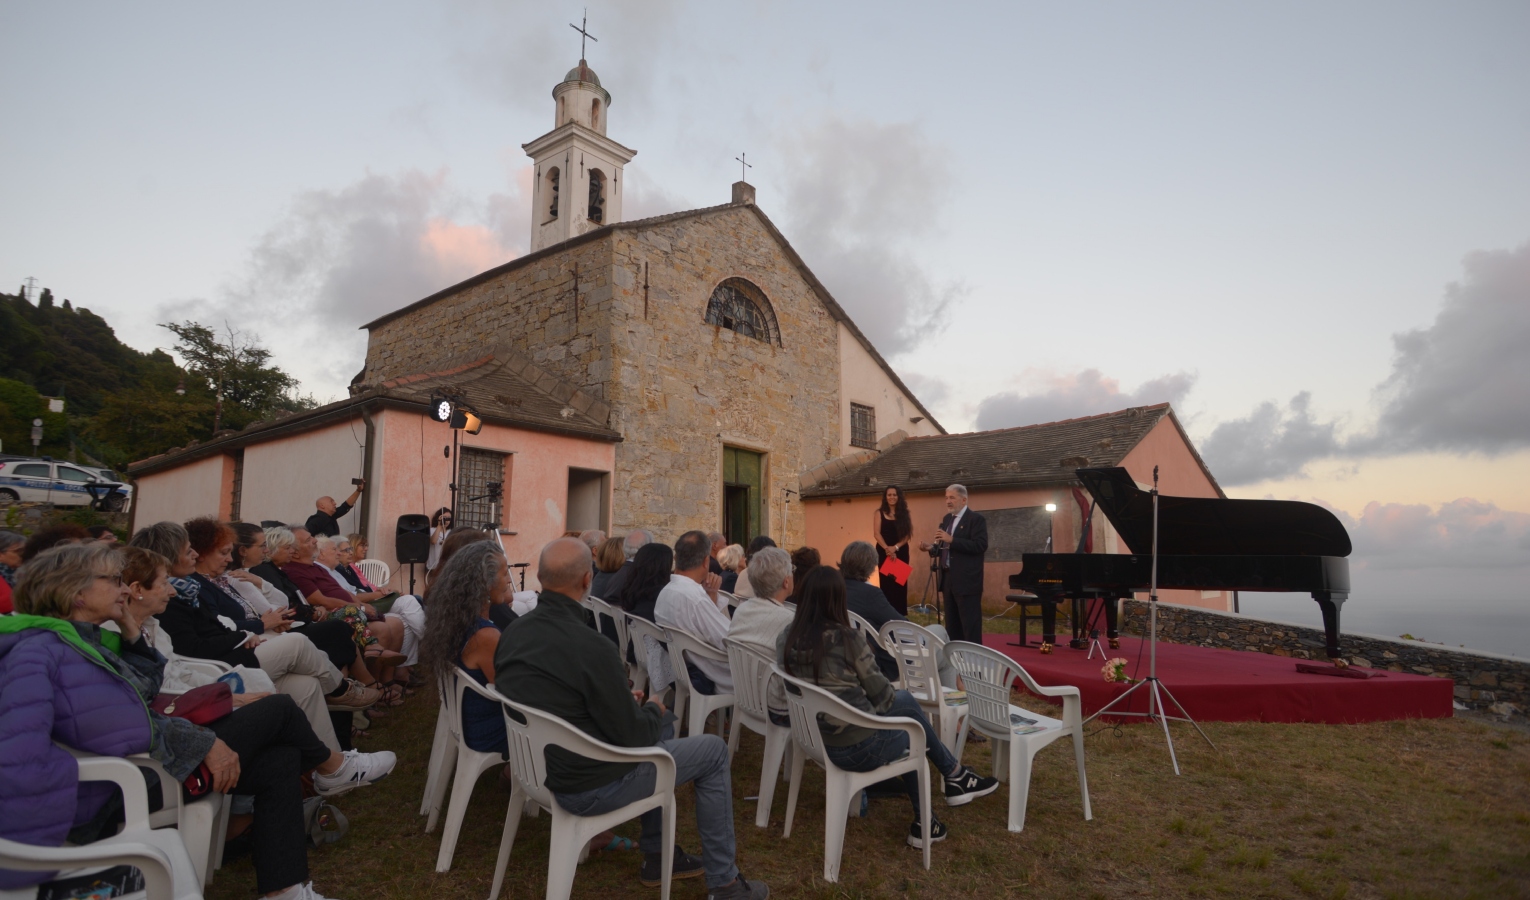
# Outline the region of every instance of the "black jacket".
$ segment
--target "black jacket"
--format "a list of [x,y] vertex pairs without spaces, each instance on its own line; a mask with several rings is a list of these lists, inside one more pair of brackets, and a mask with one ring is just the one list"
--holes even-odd
[[[948,596],[953,595],[969,596],[982,594],[984,577],[984,557],[988,548],[988,533],[986,520],[969,506],[961,518],[949,547],[949,568],[944,574],[943,587]],[[941,520],[941,530],[948,530],[953,515],[948,514]]]
[[[846,609],[866,619],[878,632],[888,621],[906,620],[905,616],[899,613],[893,608],[880,588],[871,586],[868,582],[846,578]],[[897,681],[901,676],[897,662],[875,641],[869,641],[878,668],[889,681]]]
[[309,516],[304,527],[312,534],[333,537],[338,536],[340,531],[338,519],[344,516],[353,508],[349,502],[342,502],[336,508],[334,516],[318,511]]
[[217,620],[218,613],[214,604],[203,602],[196,608],[177,596],[171,598],[166,610],[156,616],[161,627],[173,642],[176,653],[189,657],[218,660],[233,665],[244,665],[250,668],[259,668],[259,663],[252,650],[240,646],[249,637],[246,631],[230,631]]

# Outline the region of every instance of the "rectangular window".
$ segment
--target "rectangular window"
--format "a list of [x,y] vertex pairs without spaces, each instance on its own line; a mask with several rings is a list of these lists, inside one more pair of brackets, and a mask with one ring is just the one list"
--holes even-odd
[[506,479],[506,454],[464,446],[460,450],[457,503],[454,527],[480,529],[487,525],[503,528],[503,511],[509,500]]
[[851,402],[851,438],[850,442],[852,446],[872,449],[876,447],[876,433],[875,408]]

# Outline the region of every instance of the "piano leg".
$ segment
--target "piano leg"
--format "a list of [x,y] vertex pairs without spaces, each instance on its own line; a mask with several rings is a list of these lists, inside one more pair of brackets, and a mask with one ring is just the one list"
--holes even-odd
[[1062,598],[1049,598],[1041,597],[1042,641],[1039,651],[1044,654],[1050,654],[1056,642],[1056,628],[1057,606]]
[[1119,649],[1120,645],[1118,626],[1118,614],[1119,598],[1112,596],[1106,596],[1101,599],[1104,605],[1107,629],[1108,642],[1111,649]]
[[1346,593],[1326,592],[1314,592],[1312,596],[1318,602],[1323,616],[1326,644],[1326,655],[1338,665],[1346,665],[1341,656],[1340,643],[1340,614],[1343,602],[1347,597]]

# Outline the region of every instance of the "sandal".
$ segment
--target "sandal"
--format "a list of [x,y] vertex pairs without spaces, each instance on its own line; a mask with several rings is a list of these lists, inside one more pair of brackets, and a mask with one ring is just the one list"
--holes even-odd
[[602,852],[600,853],[623,851],[631,851],[639,849],[637,843],[628,838],[618,836],[614,836],[612,840],[604,847],[595,852]]
[[401,706],[404,701],[404,692],[402,687],[396,683],[389,683],[383,686],[383,696],[378,705],[393,707]]

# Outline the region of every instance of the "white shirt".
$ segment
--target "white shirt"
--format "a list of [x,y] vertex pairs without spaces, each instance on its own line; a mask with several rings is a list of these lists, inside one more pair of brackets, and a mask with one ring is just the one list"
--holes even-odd
[[[658,625],[678,627],[692,633],[720,651],[725,651],[724,640],[729,633],[730,619],[718,607],[700,584],[687,576],[672,573],[670,583],[661,590],[656,601],[655,620]],[[720,693],[733,693],[733,681],[727,663],[699,658],[694,664],[715,683]]]
[[317,565],[330,575],[335,582],[354,597],[358,592],[346,579],[335,570],[315,560],[315,564]]
[[949,527],[946,530],[948,534],[954,535],[958,524],[968,507],[965,505],[954,514],[954,515]]

